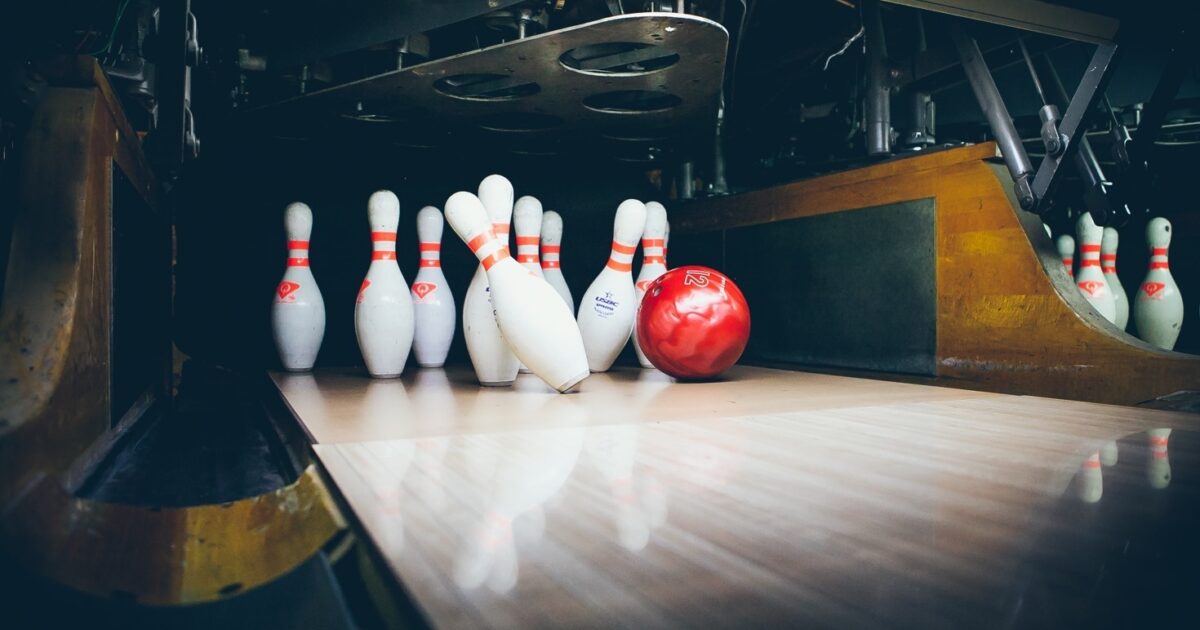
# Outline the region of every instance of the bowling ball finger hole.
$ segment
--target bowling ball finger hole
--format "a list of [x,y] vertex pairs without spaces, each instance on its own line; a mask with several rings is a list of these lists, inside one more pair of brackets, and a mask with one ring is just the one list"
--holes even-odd
[[479,128],[489,131],[507,133],[525,133],[547,131],[563,126],[563,120],[555,116],[529,112],[508,112],[485,117],[479,121]]
[[609,114],[645,114],[669,111],[679,105],[683,100],[679,97],[666,92],[643,90],[620,90],[594,94],[583,99],[583,105],[587,108],[597,112]]
[[523,81],[508,75],[479,73],[455,75],[437,80],[433,85],[434,90],[448,97],[464,100],[490,102],[515,100],[536,94],[542,89],[536,82]]
[[569,70],[583,74],[598,76],[640,76],[657,72],[675,65],[681,57],[673,51],[655,44],[627,42],[607,42],[581,46],[570,50],[560,56],[559,61],[561,65]]

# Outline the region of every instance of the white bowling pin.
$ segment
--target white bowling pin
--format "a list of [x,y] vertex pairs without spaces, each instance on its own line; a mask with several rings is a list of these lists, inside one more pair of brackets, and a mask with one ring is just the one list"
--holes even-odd
[[[463,311],[463,331],[469,355],[478,380],[483,386],[508,386],[515,380],[520,364],[504,338],[498,323],[485,269],[482,265],[477,270],[465,295]],[[507,179],[499,175],[490,175],[480,182],[478,192],[498,240],[507,251],[509,224],[513,208],[513,187]]]
[[646,224],[647,209],[642,202],[630,199],[621,203],[617,210],[614,223],[614,234],[610,256],[605,267],[591,284],[581,299],[577,318],[586,349],[589,368],[594,372],[604,372],[608,370],[630,338],[638,306],[636,289],[631,272],[633,256]]
[[1168,261],[1168,250],[1171,238],[1171,224],[1163,217],[1150,220],[1146,231],[1147,241],[1151,251],[1149,270],[1136,295],[1133,307],[1133,317],[1138,336],[1149,343],[1166,350],[1172,350],[1179,336],[1183,318],[1183,300],[1170,271]]
[[544,277],[558,293],[571,311],[575,313],[575,304],[568,285],[562,272],[560,259],[563,228],[563,222],[561,217],[557,212],[548,211],[544,213],[541,231],[541,265]]
[[[665,207],[660,203],[652,201],[645,204],[647,215],[644,233],[642,238],[643,258],[641,267],[635,283],[636,293],[636,301],[639,305],[649,284],[667,271],[663,254],[667,225],[667,213]],[[644,369],[654,367],[642,351],[638,342],[637,335],[633,334],[632,339],[639,362]]]
[[[516,248],[517,253],[516,260],[531,273],[538,277],[545,278],[539,260],[539,244],[543,213],[542,206],[539,200],[534,197],[526,195],[518,199],[515,203],[513,213],[513,227],[515,232]],[[519,369],[519,373],[530,373],[529,369],[522,364]]]
[[1130,316],[1130,304],[1126,293],[1117,275],[1116,264],[1119,236],[1117,230],[1107,226],[1104,230],[1101,246],[1101,266],[1106,280],[1113,295],[1116,305],[1116,319],[1114,323],[1123,330],[1127,327]]
[[1079,473],[1078,488],[1080,499],[1087,503],[1097,503],[1102,497],[1103,491],[1102,466],[1099,452],[1093,452],[1083,464]]
[[1084,213],[1079,218],[1076,225],[1080,249],[1080,269],[1075,279],[1076,283],[1084,297],[1104,318],[1115,324],[1117,319],[1117,308],[1115,299],[1102,270],[1100,258],[1103,229],[1096,224],[1089,213]]
[[370,266],[358,294],[355,310],[355,330],[361,353],[371,376],[377,378],[392,378],[401,375],[413,344],[414,330],[414,308],[409,288],[396,261],[396,233],[400,213],[399,200],[391,191],[381,190],[372,194],[367,203],[373,249]]
[[1075,241],[1073,237],[1067,234],[1064,234],[1059,236],[1056,242],[1056,248],[1068,277],[1074,278],[1074,257]]
[[311,272],[308,254],[313,219],[311,209],[303,203],[296,202],[287,206],[284,218],[288,252],[287,267],[275,293],[271,312],[273,337],[282,364],[288,371],[304,371],[312,369],[323,340],[325,328],[325,309],[322,295]]
[[459,192],[448,198],[445,209],[446,218],[454,230],[479,259],[487,277],[495,310],[495,319],[505,340],[519,360],[541,379],[560,392],[570,391],[589,374],[584,344],[570,312],[554,290],[546,281],[531,274],[511,257],[505,244],[498,238],[489,222],[487,212],[479,199],[470,193]]
[[1163,489],[1169,486],[1171,479],[1171,470],[1168,451],[1170,434],[1172,430],[1168,428],[1160,428],[1147,431],[1150,452],[1150,456],[1147,462],[1146,474],[1149,485],[1154,489]]
[[426,205],[417,215],[417,226],[419,257],[419,268],[411,288],[415,319],[414,354],[420,367],[439,367],[444,365],[455,330],[457,317],[454,299],[441,268],[440,253],[444,222],[439,209]]

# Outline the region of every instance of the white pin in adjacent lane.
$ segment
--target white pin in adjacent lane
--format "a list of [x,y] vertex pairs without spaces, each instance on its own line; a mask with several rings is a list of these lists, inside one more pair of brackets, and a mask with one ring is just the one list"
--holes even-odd
[[575,304],[568,285],[562,272],[560,259],[563,230],[563,220],[557,212],[548,211],[543,214],[541,234],[541,265],[544,277],[559,294],[573,314],[575,311]]
[[1151,254],[1148,272],[1137,292],[1133,307],[1133,318],[1138,336],[1149,343],[1166,350],[1173,349],[1180,333],[1184,311],[1183,300],[1170,271],[1168,261],[1168,250],[1171,239],[1171,224],[1165,218],[1154,218],[1147,224],[1146,235]]
[[1160,428],[1147,430],[1147,437],[1151,455],[1147,461],[1146,475],[1149,485],[1154,489],[1163,489],[1169,486],[1171,479],[1171,468],[1169,458],[1169,438],[1173,429],[1167,428]]
[[1117,317],[1116,301],[1104,275],[1100,262],[1101,244],[1104,229],[1096,224],[1089,213],[1083,213],[1077,221],[1077,235],[1080,251],[1080,269],[1075,279],[1076,283],[1084,297],[1104,318],[1115,324]]
[[495,233],[480,198],[466,192],[457,192],[448,199],[445,207],[446,219],[454,230],[478,258],[487,277],[495,310],[495,320],[512,352],[540,378],[559,392],[569,391],[590,374],[583,341],[572,315],[555,291],[546,281],[531,274],[510,257],[507,246]]
[[306,371],[312,369],[323,340],[325,328],[325,309],[322,295],[311,272],[308,252],[313,220],[312,211],[307,205],[297,202],[287,206],[284,217],[288,254],[286,271],[276,289],[271,312],[273,338],[283,366],[290,371]]
[[638,305],[636,289],[631,272],[633,256],[646,224],[647,209],[642,202],[630,199],[621,203],[616,212],[610,256],[606,265],[591,284],[581,299],[577,318],[587,353],[589,367],[594,372],[604,372],[609,369],[631,336]]
[[[462,318],[464,336],[471,361],[478,380],[484,386],[510,386],[517,376],[520,364],[504,338],[498,323],[485,270],[481,264],[474,275],[465,295]],[[484,206],[498,240],[507,251],[509,224],[513,209],[513,188],[509,180],[499,175],[490,175],[480,182],[478,198]]]
[[[513,212],[513,226],[515,234],[517,262],[537,277],[544,278],[543,272],[539,260],[540,235],[543,217],[542,203],[535,197],[526,195],[516,200]],[[519,373],[530,373],[529,369],[523,363],[519,369]]]
[[1097,503],[1103,496],[1103,475],[1099,452],[1093,452],[1083,463],[1079,474],[1078,487],[1079,497],[1086,503]]
[[419,365],[423,367],[440,367],[444,365],[455,332],[457,317],[455,302],[441,267],[440,254],[444,223],[441,212],[436,207],[426,206],[417,213],[417,226],[419,258],[419,268],[411,288],[415,319],[414,354]]
[[1116,304],[1116,319],[1114,323],[1124,331],[1130,318],[1130,305],[1127,294],[1122,285],[1117,274],[1116,264],[1119,241],[1119,235],[1117,230],[1111,227],[1104,227],[1101,245],[1101,267]]
[[[665,239],[667,231],[667,211],[661,203],[652,201],[645,204],[647,213],[645,227],[642,239],[643,259],[635,284],[636,300],[639,306],[649,284],[667,271],[665,260]],[[631,336],[640,365],[644,368],[653,368],[654,366],[645,355],[640,347],[636,333]]]
[[358,294],[355,310],[355,328],[360,350],[370,375],[376,378],[397,378],[403,370],[413,344],[414,330],[414,308],[409,288],[399,268],[396,258],[396,234],[400,213],[399,200],[391,191],[381,190],[372,194],[368,201],[368,211],[373,249],[370,266]]
[[1059,236],[1056,242],[1056,248],[1068,277],[1074,278],[1074,259],[1075,241],[1073,237],[1067,234],[1064,234]]

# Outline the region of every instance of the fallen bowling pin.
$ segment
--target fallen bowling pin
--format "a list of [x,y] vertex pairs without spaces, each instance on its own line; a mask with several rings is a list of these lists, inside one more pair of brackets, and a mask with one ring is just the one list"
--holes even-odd
[[1117,320],[1117,309],[1115,299],[1101,268],[1100,258],[1103,229],[1094,222],[1090,213],[1083,213],[1077,221],[1077,233],[1080,249],[1080,269],[1075,279],[1077,285],[1085,299],[1106,319],[1115,324]]
[[568,285],[561,269],[561,246],[563,231],[563,220],[557,212],[548,211],[543,214],[543,220],[541,232],[541,265],[544,277],[558,293],[570,310],[575,313],[575,304]]
[[[540,235],[543,216],[542,206],[539,200],[534,197],[526,195],[518,199],[514,204],[513,217],[513,226],[516,237],[517,262],[538,278],[544,278],[543,272],[539,260]],[[519,373],[530,373],[529,369],[522,364],[519,369]]]
[[396,260],[396,232],[400,216],[399,200],[391,191],[381,190],[372,194],[367,203],[373,249],[370,266],[358,294],[355,310],[355,330],[359,346],[369,374],[376,378],[394,378],[401,374],[413,344],[414,330],[414,309],[410,291]]
[[637,293],[632,274],[632,259],[645,227],[647,212],[646,207],[642,202],[630,199],[621,203],[617,210],[614,222],[614,233],[609,260],[581,298],[577,320],[587,353],[588,364],[592,372],[604,372],[609,369],[631,336],[638,308]]
[[[636,301],[639,305],[650,283],[667,271],[665,260],[665,240],[667,228],[667,213],[665,207],[660,203],[652,201],[646,203],[647,217],[642,241],[643,255],[642,265],[635,283],[636,293]],[[634,346],[640,365],[644,368],[654,367],[641,348],[637,336],[632,334]]]
[[420,259],[418,271],[411,288],[415,319],[415,332],[413,350],[418,364],[422,367],[440,367],[444,365],[455,331],[457,315],[454,299],[441,268],[440,255],[444,221],[440,211],[433,206],[425,206],[417,215],[418,246]]
[[1119,234],[1116,229],[1105,226],[1101,246],[1101,268],[1112,292],[1115,300],[1117,313],[1115,323],[1122,330],[1126,329],[1130,316],[1130,305],[1127,294],[1122,285],[1117,274],[1116,263],[1119,240]]
[[297,202],[287,206],[284,217],[288,254],[286,270],[275,292],[271,313],[273,338],[284,369],[291,371],[306,371],[312,369],[323,340],[325,328],[325,309],[322,295],[311,272],[308,254],[313,218],[311,209],[305,204]]
[[506,246],[494,232],[488,218],[488,214],[479,198],[467,192],[457,192],[448,199],[445,206],[446,219],[454,230],[480,261],[488,281],[495,310],[495,319],[506,341],[518,359],[540,378],[559,392],[569,392],[590,374],[583,340],[571,313],[554,290],[545,280],[532,275],[511,257]]
[[1169,268],[1168,250],[1171,239],[1171,224],[1165,218],[1154,218],[1147,224],[1146,235],[1151,254],[1148,272],[1138,290],[1133,307],[1133,317],[1138,336],[1149,343],[1165,350],[1172,350],[1179,336],[1183,319],[1183,300]]
[[[487,275],[481,264],[477,269],[465,296],[462,316],[464,337],[473,368],[481,385],[488,386],[510,386],[517,376],[520,364],[504,338],[497,321]],[[490,175],[480,182],[478,199],[482,202],[498,240],[507,251],[509,224],[513,209],[513,188],[509,180],[499,175]]]

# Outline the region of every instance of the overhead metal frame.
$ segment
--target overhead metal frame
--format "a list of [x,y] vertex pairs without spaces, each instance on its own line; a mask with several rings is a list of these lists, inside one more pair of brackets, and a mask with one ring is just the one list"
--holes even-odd
[[1107,44],[1113,42],[1120,24],[1116,18],[1035,0],[883,0],[891,3],[1000,25],[1094,44]]

